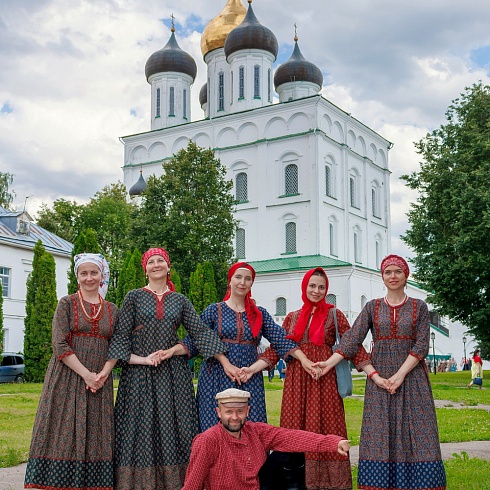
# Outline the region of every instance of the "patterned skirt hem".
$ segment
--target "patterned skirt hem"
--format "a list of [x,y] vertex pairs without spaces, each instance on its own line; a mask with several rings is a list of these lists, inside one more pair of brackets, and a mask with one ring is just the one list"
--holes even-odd
[[49,486],[40,484],[36,484],[30,483],[32,484],[25,484],[24,487],[26,489],[30,488],[34,489],[47,490],[59,490],[63,488],[63,490],[113,490],[113,487],[60,487]]
[[409,488],[405,487],[386,487],[370,486],[358,485],[358,489],[361,490],[446,490],[446,486],[430,487],[416,487],[418,488],[412,487]]

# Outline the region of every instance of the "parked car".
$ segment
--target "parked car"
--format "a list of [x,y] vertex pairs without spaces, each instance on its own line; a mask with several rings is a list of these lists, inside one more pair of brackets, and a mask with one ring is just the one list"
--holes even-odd
[[0,382],[11,382],[22,383],[24,378],[24,371],[25,367],[24,362],[24,358],[21,354],[15,353],[6,352],[1,354],[0,371]]

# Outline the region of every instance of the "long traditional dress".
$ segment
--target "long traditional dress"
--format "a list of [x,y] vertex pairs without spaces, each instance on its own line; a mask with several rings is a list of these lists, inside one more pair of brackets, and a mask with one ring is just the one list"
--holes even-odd
[[225,352],[225,348],[216,335],[200,319],[189,300],[177,292],[167,292],[161,299],[147,288],[130,291],[124,300],[109,352],[109,359],[121,359],[123,366],[115,408],[115,476],[117,489],[134,490],[176,490],[182,487],[189,458],[192,440],[198,432],[197,413],[192,379],[186,356],[175,356],[162,362],[159,366],[129,365],[131,353],[144,357],[160,349],[167,349],[178,343],[177,330],[180,324],[184,325],[205,358]]
[[407,376],[394,395],[377,386],[370,378],[366,382],[364,410],[359,453],[358,488],[373,490],[421,489],[428,490],[441,490],[446,488],[446,477],[441,455],[435,409],[426,365],[424,361],[429,349],[429,315],[426,303],[418,299],[409,298],[404,304],[392,307],[381,298],[368,302],[349,331],[344,335],[337,351],[347,357],[354,354],[370,329],[373,337],[372,364],[382,377],[387,379],[394,375],[410,354],[420,361]]
[[[283,393],[280,422],[281,427],[304,430],[321,434],[334,434],[347,438],[343,401],[338,392],[335,371],[334,369],[316,381],[302,367],[300,361],[294,360],[288,364]],[[305,453],[305,464],[306,485],[308,490],[331,489],[352,489],[351,469],[349,457],[334,453]],[[328,359],[332,354],[332,347],[335,343],[336,337],[333,309],[331,309],[325,321],[325,336],[323,345],[316,345],[309,340],[309,325],[306,329],[299,347],[311,361],[316,362]],[[288,335],[292,333],[302,310],[298,310],[288,314],[282,325]],[[359,369],[370,362],[367,354],[362,346],[352,353],[353,362]],[[349,329],[349,324],[343,313],[337,308],[336,312],[339,334],[341,338]],[[273,349],[268,349],[262,357],[272,364],[279,359]]]
[[[286,339],[284,330],[278,325],[264,308],[259,307],[262,314],[262,326],[258,337],[253,337],[246,313],[238,313],[223,302],[212,304],[202,313],[201,318],[211,329],[215,331],[228,348],[227,357],[232,364],[240,368],[249,366],[257,360],[258,356],[257,348],[263,335],[283,358],[293,350],[297,348],[297,344],[290,340]],[[252,376],[248,382],[239,385],[228,378],[221,364],[213,359],[209,359],[202,364],[199,374],[197,396],[200,430],[203,431],[213,426],[218,422],[215,394],[231,387],[246,390],[251,392],[249,421],[258,422],[267,422],[263,376],[261,372]],[[185,339],[183,343],[188,347],[191,357],[196,354],[195,348],[190,339]]]
[[[114,439],[113,418],[113,390],[112,375],[108,378],[103,387],[95,393],[87,390],[83,379],[60,360],[74,353],[83,365],[93,372],[101,372],[107,358],[108,347],[117,315],[117,307],[112,303],[104,302],[100,320],[90,321],[84,314],[77,294],[61,298],[55,313],[52,331],[53,354],[46,372],[40,401],[34,425],[29,458],[25,478],[25,488],[51,489],[90,489],[107,490],[113,488],[113,443]],[[90,303],[84,301],[85,311],[94,314]]]

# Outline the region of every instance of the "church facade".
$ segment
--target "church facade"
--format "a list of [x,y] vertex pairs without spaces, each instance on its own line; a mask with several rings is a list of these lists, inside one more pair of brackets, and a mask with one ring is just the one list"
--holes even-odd
[[[193,59],[178,46],[174,28],[166,46],[152,55],[146,63],[146,78],[151,87],[151,131],[120,138],[124,146],[124,182],[132,195],[138,195],[145,187],[144,177],[161,174],[167,161],[191,140],[201,147],[212,148],[227,170],[227,177],[233,181],[236,201],[235,218],[238,224],[235,240],[235,256],[251,263],[258,271],[252,294],[280,323],[287,312],[301,307],[300,283],[305,271],[316,266],[324,266],[329,278],[329,302],[335,302],[352,324],[367,300],[384,295],[379,269],[380,260],[391,251],[390,181],[389,154],[392,144],[353,115],[341,109],[320,94],[323,83],[322,71],[303,56],[296,36],[291,58],[275,69],[278,45],[275,35],[257,19],[250,1],[247,10],[241,0],[228,0],[222,11],[208,23],[202,34],[201,49],[207,68],[207,82],[199,91],[202,119],[191,120],[191,88],[196,75],[196,65]],[[412,297],[425,298],[427,293],[412,283],[408,292]],[[449,334],[447,328],[436,324],[434,328],[442,342]]]

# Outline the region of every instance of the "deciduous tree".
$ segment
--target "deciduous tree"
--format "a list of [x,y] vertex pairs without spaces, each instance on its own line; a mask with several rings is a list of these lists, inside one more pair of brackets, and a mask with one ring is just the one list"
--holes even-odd
[[12,203],[14,195],[14,191],[11,191],[10,187],[13,181],[13,175],[9,173],[0,172],[0,206],[1,206],[9,210]]
[[490,264],[489,260],[490,214],[490,188],[488,184],[490,172],[490,87],[479,83],[465,89],[461,96],[453,101],[446,113],[447,123],[429,134],[415,145],[422,158],[419,171],[403,177],[409,187],[419,193],[417,201],[411,205],[408,217],[411,227],[403,238],[416,254],[414,261],[416,279],[431,293],[427,299],[443,314],[466,325],[470,333],[475,336],[486,359],[490,358]]

